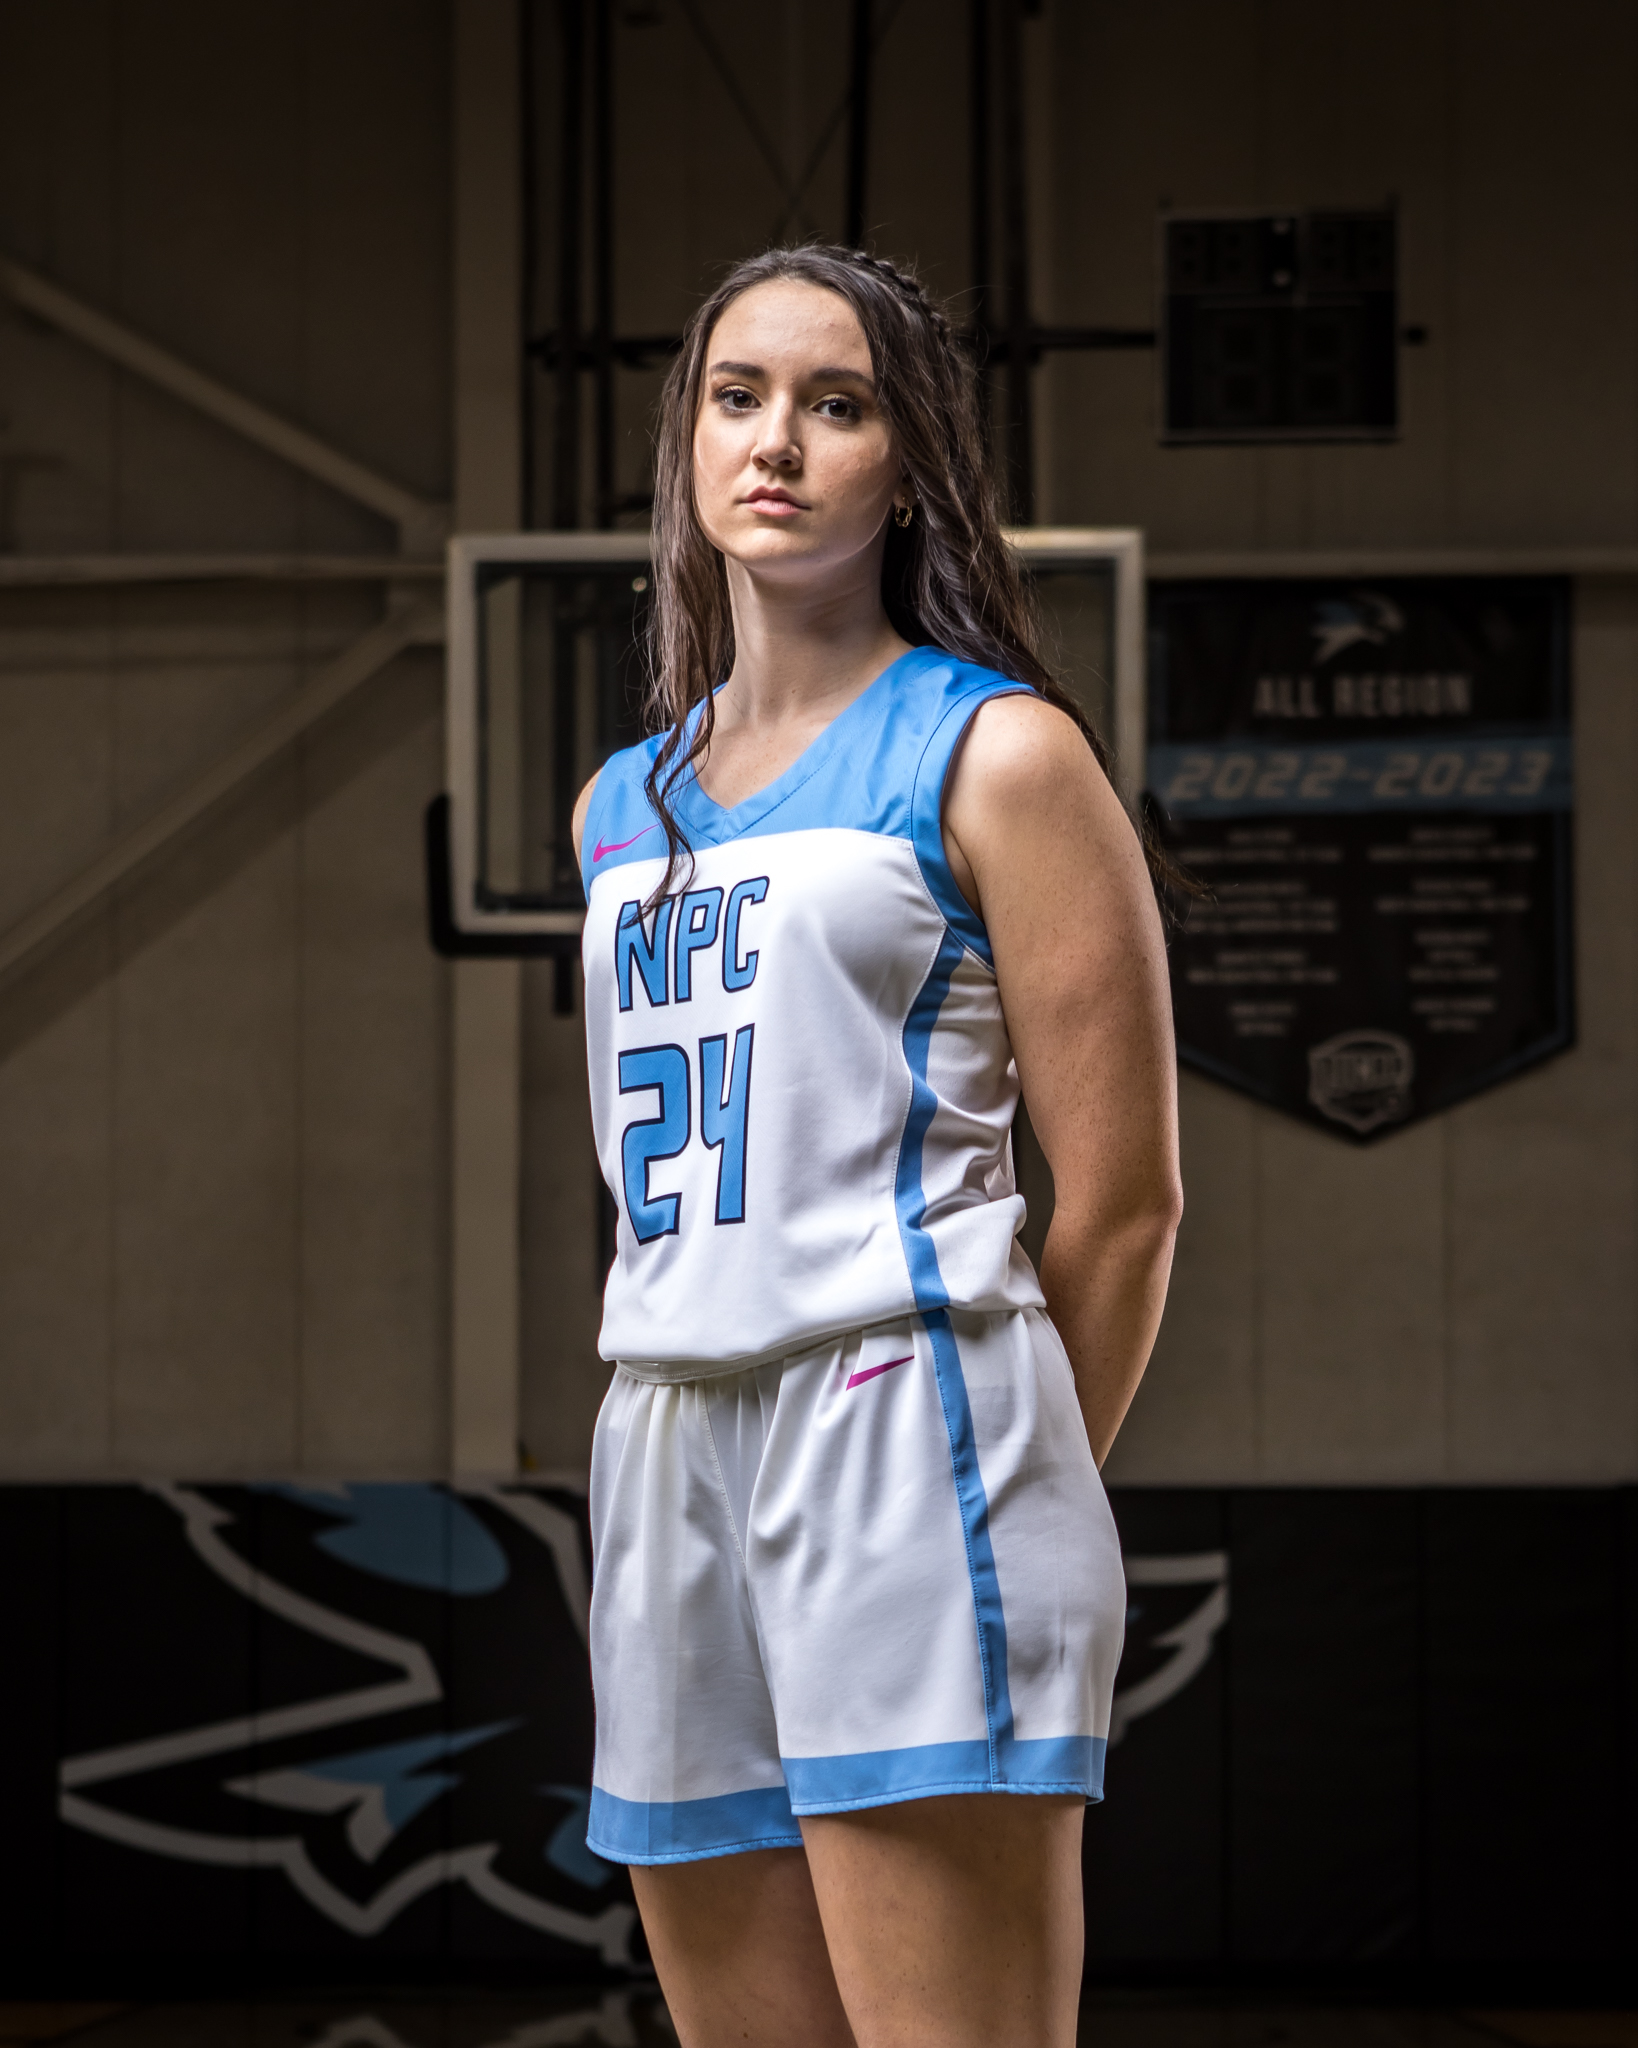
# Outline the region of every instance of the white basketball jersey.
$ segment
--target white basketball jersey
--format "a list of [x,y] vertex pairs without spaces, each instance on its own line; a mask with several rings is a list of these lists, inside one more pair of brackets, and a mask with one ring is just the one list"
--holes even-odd
[[581,862],[588,902],[583,945],[592,1112],[601,1167],[619,1210],[616,1257],[608,1280],[599,1350],[643,1379],[691,1379],[798,1352],[830,1335],[947,1307],[993,1310],[1040,1305],[1040,1286],[1015,1236],[1025,1213],[1014,1179],[1009,1135],[1019,1093],[985,928],[957,889],[944,855],[940,812],[951,757],[979,705],[1020,685],[926,647],[899,658],[767,788],[725,811],[687,775],[672,806],[695,859],[656,910],[642,909],[664,872],[664,835],[643,789],[658,739],[614,756],[600,774],[585,823]]

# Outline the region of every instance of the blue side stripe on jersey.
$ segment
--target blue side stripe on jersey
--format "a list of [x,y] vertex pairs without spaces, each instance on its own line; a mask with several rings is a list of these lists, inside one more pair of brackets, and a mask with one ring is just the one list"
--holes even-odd
[[911,1083],[911,1097],[900,1147],[895,1186],[895,1206],[915,1301],[918,1309],[943,1309],[949,1301],[932,1239],[924,1229],[925,1195],[922,1185],[922,1164],[926,1135],[939,1103],[927,1077],[932,1034],[964,949],[958,937],[946,932],[923,984],[911,1006],[902,1031],[902,1045]]
[[992,1773],[988,1740],[912,1746],[893,1750],[816,1757],[780,1758],[795,1814],[843,1811],[938,1793],[997,1789],[1075,1794],[1094,1802],[1102,1798],[1105,1738],[1073,1736],[1007,1742],[1002,1749],[1000,1776]]
[[615,1863],[656,1864],[700,1859],[758,1848],[802,1845],[785,1785],[675,1802],[637,1802],[592,1787],[587,1842],[593,1852]]
[[939,1101],[927,1078],[932,1033],[965,948],[960,935],[947,930],[925,982],[912,1005],[903,1030],[903,1047],[913,1086],[896,1175],[895,1204],[915,1301],[931,1343],[936,1379],[948,1435],[975,1612],[984,1693],[990,1775],[994,1785],[1002,1782],[1002,1750],[1012,1741],[1013,1721],[1008,1684],[1006,1630],[973,1423],[957,1344],[947,1311],[949,1300],[932,1239],[924,1227],[926,1205],[921,1173],[925,1139]]

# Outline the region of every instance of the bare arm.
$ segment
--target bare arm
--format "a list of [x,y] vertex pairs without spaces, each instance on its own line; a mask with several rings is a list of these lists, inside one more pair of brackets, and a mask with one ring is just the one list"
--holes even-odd
[[993,950],[1003,1007],[1031,1120],[1053,1172],[1057,1204],[1040,1265],[1043,1291],[1074,1368],[1080,1404],[1095,1457],[1102,1465],[1149,1358],[1161,1316],[1182,1200],[1178,1166],[1175,1067],[1167,974],[1160,922],[1137,837],[1085,742],[1067,718],[1036,698],[995,698],[979,710],[952,775],[945,804],[945,842],[957,883],[984,918]]
[[598,774],[594,774],[579,794],[572,815],[572,839],[577,863],[579,863],[586,819],[590,803],[598,781]]

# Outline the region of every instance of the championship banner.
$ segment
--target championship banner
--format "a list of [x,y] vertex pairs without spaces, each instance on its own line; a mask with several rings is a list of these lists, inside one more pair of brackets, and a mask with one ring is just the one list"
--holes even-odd
[[1149,597],[1149,792],[1167,848],[1211,893],[1191,903],[1169,949],[1179,1055],[1190,1066],[1344,1137],[1366,1142],[1472,1095],[1573,1044],[1569,582],[1561,578],[1427,579],[1386,582],[1240,581],[1153,586]]

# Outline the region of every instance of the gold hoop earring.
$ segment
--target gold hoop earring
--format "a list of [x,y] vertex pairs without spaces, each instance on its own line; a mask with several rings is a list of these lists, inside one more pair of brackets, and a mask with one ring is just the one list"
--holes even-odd
[[914,514],[914,504],[906,504],[901,506],[895,506],[893,514],[894,522],[901,530],[910,527]]

